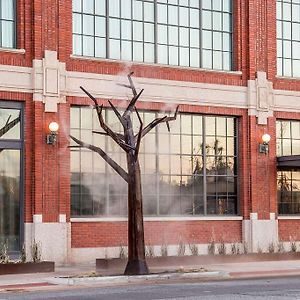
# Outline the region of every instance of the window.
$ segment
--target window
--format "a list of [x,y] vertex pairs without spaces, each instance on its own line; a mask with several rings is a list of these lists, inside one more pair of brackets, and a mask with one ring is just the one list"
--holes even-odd
[[[224,214],[237,214],[237,167],[235,117],[223,117],[205,116],[193,114],[180,114],[175,122],[172,121],[170,134],[164,125],[159,126],[144,138],[140,151],[139,159],[141,164],[144,214],[150,216]],[[98,154],[85,149],[71,148],[71,207],[73,216],[114,216],[127,215],[127,185]],[[85,107],[71,107],[71,134],[86,142],[98,145],[127,170],[125,153],[109,138],[93,133],[92,130],[99,130],[98,119],[92,109]],[[105,120],[113,129],[121,132],[121,128],[112,110],[105,110]],[[155,112],[141,112],[145,125],[162,114]],[[140,123],[135,119],[134,123],[137,129]]]
[[22,105],[19,103],[9,102],[4,102],[0,101],[0,204],[0,244],[7,244],[9,252],[14,252],[19,251],[22,244],[23,236],[22,230],[23,224],[22,200],[23,194],[23,170],[22,166],[23,158],[23,115]]
[[225,70],[231,70],[232,44],[232,13],[231,0],[156,0],[113,0],[109,1],[101,0],[84,1],[80,0],[73,0],[73,54],[78,55],[132,61],[191,67]]
[[15,20],[15,0],[4,0],[0,1],[0,30],[1,34],[0,39],[0,47],[3,47],[12,48],[16,47],[15,38],[15,25],[16,27]]
[[281,76],[285,76],[300,77],[300,2],[297,0],[277,0],[277,68],[277,74]]
[[[277,171],[277,188],[278,210],[280,214],[300,214],[300,171]],[[296,155],[300,155],[300,121],[290,121],[278,120],[276,123],[277,145],[277,156]]]

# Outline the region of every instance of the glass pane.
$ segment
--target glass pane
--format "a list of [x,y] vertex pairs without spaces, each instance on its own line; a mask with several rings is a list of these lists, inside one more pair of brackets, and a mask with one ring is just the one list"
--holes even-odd
[[189,17],[188,12],[189,12],[188,8],[184,7],[180,7],[179,10],[179,24],[180,26],[184,26],[188,27],[189,25]]
[[103,17],[96,17],[95,20],[95,34],[96,36],[105,37],[106,35],[106,25],[105,18]]
[[2,26],[2,45],[3,47],[7,47],[11,48],[14,47],[14,22],[10,21],[3,21],[1,22]]
[[1,202],[0,211],[0,244],[7,242],[9,251],[15,251],[19,250],[20,242],[20,150],[5,150],[1,149],[0,156],[0,204]]
[[135,61],[139,61],[142,62],[143,60],[143,43],[134,42],[133,45],[133,58]]
[[121,16],[122,18],[131,19],[131,0],[121,0]]
[[81,12],[82,10],[81,4],[81,0],[72,0],[72,7],[73,11],[77,12]]
[[120,59],[120,41],[118,40],[109,40],[110,44],[110,48],[108,49],[110,49],[109,58],[116,59]]
[[10,20],[14,20],[14,0],[2,0],[1,3],[1,7],[2,9],[1,14],[1,18],[3,19]]
[[154,22],[154,3],[144,2],[144,21],[147,21]]
[[155,47],[154,49],[154,44],[150,44],[146,43],[148,44],[144,44],[144,60],[145,62],[154,63],[155,56],[154,55]]
[[86,56],[94,56],[94,37],[88,36],[83,36],[83,55]]
[[168,27],[169,31],[168,29],[169,39],[169,45],[178,45],[178,27],[172,26],[170,26]]
[[180,28],[180,46],[189,46],[189,29],[187,28]]
[[183,66],[189,66],[189,50],[188,48],[184,48],[180,47],[180,65]]
[[120,11],[119,0],[110,0],[109,3],[109,16],[118,17],[120,16]]
[[0,108],[0,139],[20,139],[20,110],[12,109],[6,109]]
[[119,39],[120,37],[120,20],[116,19],[110,19],[109,22],[109,35],[112,39],[113,38]]
[[197,9],[190,9],[190,27],[199,28],[199,21],[200,19],[199,14],[199,10]]
[[158,63],[165,64],[169,63],[168,62],[168,50],[167,46],[162,45],[158,45]]
[[78,14],[74,13],[73,16],[73,33],[76,33],[81,34],[82,32],[81,16],[81,14]]
[[167,44],[167,39],[168,35],[167,31],[168,27],[165,25],[158,25],[158,29],[157,36],[158,43],[163,44]]
[[169,6],[168,9],[168,23],[172,25],[178,25],[178,7],[174,6]]
[[95,57],[106,58],[106,42],[104,38],[96,38],[95,41]]
[[95,0],[95,13],[98,15],[106,15],[106,1],[104,0]]
[[150,42],[154,43],[154,24],[145,23],[144,26],[144,41],[146,42]]
[[78,35],[73,35],[73,53],[76,55],[82,55],[82,37]]
[[128,61],[132,60],[132,42],[130,41],[122,41],[121,44],[121,59],[124,60],[128,60]]
[[94,17],[89,15],[83,15],[83,34],[88,35],[94,35]]

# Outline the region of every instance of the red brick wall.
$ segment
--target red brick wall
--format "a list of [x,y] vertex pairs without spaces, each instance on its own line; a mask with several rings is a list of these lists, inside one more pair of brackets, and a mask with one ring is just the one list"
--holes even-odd
[[[70,207],[70,152],[68,148],[69,143],[68,139],[69,125],[69,105],[61,103],[58,107],[58,113],[44,113],[44,104],[41,102],[34,102],[34,114],[33,118],[34,128],[34,157],[32,171],[34,176],[32,185],[33,189],[34,204],[33,211],[34,214],[43,214],[43,222],[58,222],[59,214],[65,214],[69,217]],[[52,121],[56,121],[60,126],[58,133],[58,139],[56,145],[46,145],[46,136],[49,132],[48,126]]]
[[279,220],[278,222],[279,226],[277,227],[279,227],[278,232],[279,230],[279,240],[284,241],[300,241],[300,220]]
[[[147,243],[161,244],[164,237],[169,244],[178,244],[180,236],[188,242],[192,243],[194,238],[196,243],[206,243],[210,241],[213,232],[217,241],[223,239],[227,242],[241,241],[241,221],[187,221],[171,222],[166,221],[162,222],[145,222],[145,238]],[[83,223],[72,223],[72,247],[88,247],[117,246],[127,243],[127,222],[99,222]],[[208,114],[237,116],[239,119],[239,134],[243,133],[242,137],[247,137],[247,129],[245,126],[247,123],[247,111],[242,109],[235,108],[213,107],[189,105],[180,105],[180,111],[184,112]],[[239,172],[241,173],[239,186],[241,197],[241,214],[247,213],[247,208],[244,208],[244,203],[248,202],[247,193],[244,193],[244,189],[247,185],[248,177],[247,169],[240,167]],[[164,103],[151,103],[141,102],[136,104],[139,109],[161,110],[164,106]],[[239,165],[246,164],[247,160],[246,140],[243,138],[240,142],[239,158],[241,162]],[[90,101],[85,98],[69,97],[68,100],[71,104],[90,104]],[[107,101],[103,99],[102,103],[107,106]],[[115,101],[116,105],[119,101]]]
[[[181,240],[185,243],[209,243],[212,239],[216,242],[224,241],[225,243],[241,242],[242,238],[242,221],[167,221],[162,222],[147,221],[145,224],[145,243],[154,245],[171,244],[178,244]],[[71,228],[71,234],[72,248],[91,247],[117,247],[121,245],[127,245],[127,222],[105,222],[79,223],[73,222]]]

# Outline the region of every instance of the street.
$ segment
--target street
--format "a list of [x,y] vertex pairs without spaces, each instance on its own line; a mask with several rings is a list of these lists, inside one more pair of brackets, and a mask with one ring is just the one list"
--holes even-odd
[[82,299],[125,300],[148,300],[153,299],[157,300],[168,299],[178,300],[185,299],[193,300],[194,299],[248,299],[300,299],[300,276],[296,277],[289,277],[262,279],[217,281],[201,282],[190,282],[186,281],[164,284],[152,284],[147,283],[143,285],[134,285],[103,287],[97,287],[93,286],[81,288],[68,287],[64,290],[54,291],[39,291],[33,292],[19,291],[15,291],[0,293],[0,300],[9,299],[67,299],[78,300]]

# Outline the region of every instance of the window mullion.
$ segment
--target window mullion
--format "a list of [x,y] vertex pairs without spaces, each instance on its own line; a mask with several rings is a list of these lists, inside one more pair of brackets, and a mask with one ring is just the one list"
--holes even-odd
[[109,58],[110,56],[110,52],[109,54],[110,49],[109,44],[109,0],[107,0],[106,3],[106,58]]
[[204,211],[204,215],[207,215],[207,190],[206,165],[206,118],[207,117],[203,116],[202,121],[202,137],[203,141],[202,144],[203,162],[203,201]]

